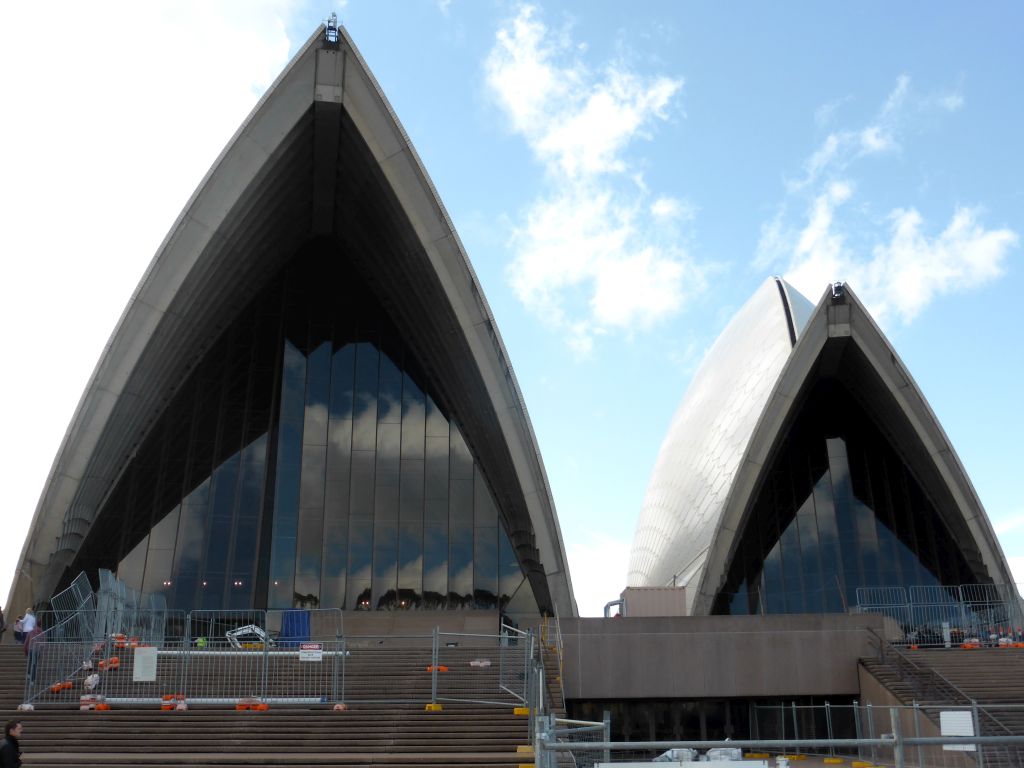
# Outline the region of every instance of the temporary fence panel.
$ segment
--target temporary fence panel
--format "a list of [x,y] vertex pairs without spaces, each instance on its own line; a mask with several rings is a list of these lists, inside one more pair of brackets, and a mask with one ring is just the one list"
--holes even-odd
[[912,618],[906,636],[907,642],[920,645],[944,645],[959,644],[967,637],[973,635],[972,624],[967,617],[962,603],[943,603],[927,604],[915,603],[910,606]]
[[502,643],[504,636],[483,635],[460,633],[438,633],[436,672],[436,695],[438,701],[466,702],[512,706],[525,702],[527,678],[527,663],[530,653],[530,644],[520,641],[517,635],[515,644]]
[[53,610],[53,626],[62,626],[61,635],[69,640],[78,640],[83,642],[94,639],[96,635],[96,604],[91,585],[85,572],[81,572],[66,589],[51,598],[50,603]]
[[361,635],[347,637],[341,659],[339,688],[344,702],[383,703],[412,703],[425,704],[431,701],[432,666],[434,662],[431,635]]
[[45,635],[40,635],[32,642],[26,663],[26,678],[23,702],[33,704],[67,704],[76,703],[85,679],[94,669],[94,664],[107,650],[103,643],[96,644],[99,649],[94,653],[93,642],[69,641],[44,642]]
[[293,704],[327,704],[341,701],[341,687],[342,663],[345,654],[344,641],[310,641],[306,640],[285,649],[279,646],[266,654],[267,670],[264,700],[274,705]]
[[[904,592],[903,587],[862,587],[857,590],[858,610],[867,613],[877,613],[890,616],[900,624],[905,633],[907,643],[922,645],[958,644],[966,640],[994,643],[1001,639],[1005,641],[1024,641],[1024,614],[1016,587],[1011,584],[970,584],[966,585],[941,585],[913,586]],[[905,593],[906,599],[900,602]]]
[[52,608],[58,615],[58,620],[62,619],[79,610],[92,610],[96,608],[92,588],[87,576],[83,570],[66,589],[55,595],[49,600]]
[[194,645],[182,653],[182,679],[181,690],[190,704],[229,704],[244,698],[262,699],[266,689],[266,649],[250,647],[236,648],[224,639],[207,639],[202,645]]
[[266,687],[266,652],[273,646],[266,632],[266,613],[259,610],[235,611],[211,611],[190,611],[186,636],[187,647],[183,661],[182,687],[190,702],[220,704],[243,698],[262,698]]
[[262,611],[196,611],[186,616],[166,611],[165,628],[175,627],[176,637],[164,636],[161,643],[152,645],[117,634],[97,642],[59,641],[37,644],[31,657],[24,701],[72,705],[84,694],[104,695],[108,702],[124,705],[231,705],[249,699],[279,704],[327,704],[351,702],[411,703],[422,704],[443,700],[544,708],[543,690],[533,690],[533,683],[544,676],[529,632],[504,645],[498,635],[438,634],[419,636],[361,636],[345,639],[277,642],[268,636]]
[[906,605],[909,601],[908,595],[905,588],[901,586],[866,586],[856,588],[857,605],[877,607]]
[[[108,642],[105,646],[107,650],[102,660],[93,663],[98,682],[95,692],[101,694],[107,703],[117,706],[128,705],[138,707],[159,706],[168,702],[177,703],[185,698],[183,673],[184,669],[184,653],[181,649],[165,650],[153,645],[142,644],[123,647]],[[84,682],[83,690],[89,687]]]
[[[536,740],[546,744],[571,745],[571,751],[560,753],[535,750],[540,768],[555,768],[555,766],[572,766],[576,768],[589,768],[612,760],[611,752],[603,747],[590,746],[610,741],[610,723],[606,718],[604,722],[594,722],[559,718],[554,715],[547,715],[537,719]],[[643,755],[649,758],[649,754]]]
[[[812,705],[778,704],[752,706],[751,738],[765,740],[821,739],[839,741],[890,737],[897,727],[905,738],[941,736],[941,715],[955,714],[972,726],[970,732],[997,739],[1011,737],[1013,733],[1006,723],[1019,722],[1024,716],[1024,705],[976,705],[906,706],[892,707],[864,705]],[[964,756],[963,744],[955,749],[934,745],[915,745],[905,750],[905,765],[914,767],[935,766],[939,768],[974,768],[979,763],[977,752]],[[806,753],[885,763],[893,758],[892,746],[845,744],[803,748]],[[1024,765],[1024,745],[1004,743],[980,746],[982,761],[995,765]]]
[[511,628],[507,628],[503,634],[499,657],[500,665],[498,685],[500,689],[521,702],[525,703],[527,695],[528,673],[531,662],[534,656],[536,638],[533,633]]

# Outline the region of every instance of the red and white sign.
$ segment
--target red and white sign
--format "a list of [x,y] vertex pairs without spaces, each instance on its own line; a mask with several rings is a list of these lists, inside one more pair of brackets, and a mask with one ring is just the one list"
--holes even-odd
[[304,642],[299,644],[299,662],[321,662],[323,654],[323,643]]

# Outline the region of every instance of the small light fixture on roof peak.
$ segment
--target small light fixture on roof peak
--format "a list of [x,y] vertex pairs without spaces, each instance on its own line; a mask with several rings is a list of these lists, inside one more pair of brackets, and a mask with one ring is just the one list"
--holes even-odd
[[326,35],[326,41],[331,44],[337,44],[339,39],[339,32],[337,14],[332,12],[330,16],[325,22],[326,28],[325,37]]

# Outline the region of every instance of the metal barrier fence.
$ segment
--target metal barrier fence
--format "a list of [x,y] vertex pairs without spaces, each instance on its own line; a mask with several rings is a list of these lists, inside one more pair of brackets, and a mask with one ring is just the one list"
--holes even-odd
[[499,656],[499,689],[507,693],[525,705],[527,701],[531,662],[534,657],[536,639],[534,634],[505,625],[502,629]]
[[[939,736],[944,723],[948,729],[952,723],[974,735],[998,738],[1013,736],[1015,732],[1004,723],[1024,723],[1024,705],[981,705],[977,704],[929,706],[916,703],[911,706],[874,706],[870,704],[836,705],[791,705],[753,705],[751,715],[751,737],[755,739],[787,740],[816,739],[837,740],[887,738],[893,731],[892,721],[894,716],[899,719],[903,733],[914,737]],[[934,746],[917,745],[907,757],[907,766],[973,766],[986,762],[1017,766],[1024,765],[1024,745],[1004,744],[982,747],[980,759],[976,750],[967,750],[970,761],[962,764]],[[820,750],[810,749],[808,753],[878,762],[887,751],[876,746],[837,748],[834,744]]]
[[[555,744],[572,745],[571,752],[561,755],[550,750],[544,753],[548,763],[543,763],[538,759],[537,766],[553,766],[566,764],[582,767],[612,762],[611,750],[591,745],[610,742],[610,721],[607,712],[603,722],[582,721],[560,718],[553,714],[538,718],[536,740],[546,746]],[[567,759],[571,756],[571,764]]]
[[[946,735],[940,735],[938,726],[921,713],[913,714],[913,707],[859,707],[860,732],[849,738],[798,733],[786,738],[764,737],[719,741],[656,741],[612,742],[607,736],[607,723],[558,720],[552,716],[539,720],[534,747],[537,768],[571,766],[600,768],[607,765],[669,763],[714,759],[731,760],[740,758],[751,761],[747,765],[800,765],[796,761],[809,755],[827,756],[831,759],[902,768],[991,768],[1024,765],[1024,736],[1005,734],[976,736],[972,730],[971,713],[956,709],[942,709],[949,715],[942,720],[950,726]],[[793,715],[788,706],[776,713],[784,720]]]
[[533,634],[505,627],[506,631],[496,636],[460,633],[437,633],[437,640],[433,676],[437,680],[434,684],[434,702],[456,702],[521,706],[526,704],[531,673],[530,666],[535,647]]
[[176,631],[153,645],[115,634],[96,642],[62,639],[33,643],[29,661],[24,703],[45,706],[79,706],[81,696],[100,696],[105,704],[172,707],[179,705],[218,706],[256,702],[262,704],[437,703],[458,701],[521,707],[533,698],[535,706],[543,706],[542,689],[535,689],[539,666],[533,634],[524,632],[511,643],[508,636],[440,633],[416,636],[363,636],[333,639],[305,639],[268,632],[265,611],[195,611],[166,624]]
[[965,642],[992,644],[1011,642],[1024,642],[1024,613],[1016,586],[1011,584],[970,584],[958,586],[862,587],[857,588],[857,610],[868,613],[878,613],[893,618],[903,629],[905,642],[920,645],[958,645]]

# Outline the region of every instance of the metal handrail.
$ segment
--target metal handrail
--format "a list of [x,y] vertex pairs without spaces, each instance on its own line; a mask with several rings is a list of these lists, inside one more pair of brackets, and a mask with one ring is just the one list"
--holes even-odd
[[[979,716],[984,715],[995,726],[1008,734],[1013,735],[1013,731],[988,710],[938,671],[930,667],[923,667],[912,660],[900,649],[880,636],[869,626],[866,630],[879,641],[879,661],[887,664],[886,651],[890,652],[897,660],[896,666],[902,680],[910,679],[919,684],[917,690],[923,697],[929,693],[937,692],[941,694],[944,688],[947,693],[947,698],[960,699],[959,704],[975,707]],[[933,689],[924,688],[928,677],[932,678]],[[932,708],[927,705],[921,708],[926,710]],[[935,700],[930,695],[927,700]]]

